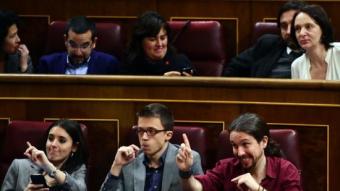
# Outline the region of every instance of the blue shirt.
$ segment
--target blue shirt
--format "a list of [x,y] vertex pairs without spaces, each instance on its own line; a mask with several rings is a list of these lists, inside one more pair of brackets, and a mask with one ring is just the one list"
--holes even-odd
[[65,74],[72,75],[83,75],[87,74],[88,67],[88,63],[89,63],[91,57],[90,57],[85,61],[84,62],[84,63],[77,65],[72,64],[70,61],[69,56],[67,56],[67,61],[66,70]]
[[164,163],[167,151],[168,148],[167,148],[160,158],[160,166],[157,168],[155,168],[149,167],[149,159],[145,156],[143,163],[145,165],[146,169],[146,174],[144,191],[161,191],[162,183],[163,171],[164,167]]

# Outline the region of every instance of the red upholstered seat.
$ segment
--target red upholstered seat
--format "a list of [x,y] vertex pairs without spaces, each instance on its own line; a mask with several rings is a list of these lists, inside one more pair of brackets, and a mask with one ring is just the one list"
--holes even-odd
[[[224,43],[224,37],[221,24],[217,21],[192,21],[185,27],[184,27],[187,21],[170,21],[169,24],[175,37],[179,33],[181,34],[175,39],[174,45],[178,51],[178,52],[183,53],[190,59],[197,72],[197,75],[202,76],[221,76],[223,68],[225,63],[226,57],[226,49]],[[182,31],[183,27],[185,29]]]
[[[298,135],[296,131],[292,129],[270,129],[270,134],[271,138],[277,142],[280,146],[280,147],[284,154],[286,159],[293,163],[301,172],[302,169],[302,165],[300,157],[299,144],[298,140]],[[219,138],[219,142],[218,159],[221,159],[233,156],[232,147],[229,140],[229,134],[227,130],[225,130],[220,133]]]
[[265,34],[275,34],[280,35],[280,29],[278,27],[276,22],[256,22],[254,26],[253,32],[252,35],[252,43],[255,43],[258,38]]
[[[96,50],[104,52],[115,56],[119,59],[121,58],[123,53],[124,47],[124,38],[121,30],[121,26],[117,24],[113,23],[96,23],[97,36],[98,38],[96,46]],[[64,40],[64,32],[67,22],[63,21],[53,21],[49,26],[47,38],[46,51],[47,54],[51,53],[64,51],[66,50]]]

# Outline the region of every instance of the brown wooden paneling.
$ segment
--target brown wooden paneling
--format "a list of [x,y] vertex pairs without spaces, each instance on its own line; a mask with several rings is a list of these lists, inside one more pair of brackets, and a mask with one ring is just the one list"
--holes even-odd
[[[269,124],[295,124],[296,128],[300,135],[300,139],[303,168],[303,179],[305,183],[305,190],[322,191],[326,190],[335,191],[340,188],[340,184],[337,180],[337,173],[340,169],[340,153],[338,152],[340,131],[338,127],[340,123],[340,83],[335,81],[306,81],[258,79],[224,78],[212,78],[204,77],[182,78],[127,76],[64,76],[52,75],[48,76],[40,75],[0,75],[0,118],[9,116],[13,119],[32,120],[42,120],[46,118],[58,118],[91,119],[91,131],[89,139],[92,143],[92,148],[103,148],[99,151],[92,151],[92,155],[97,155],[96,164],[101,165],[93,174],[105,176],[115,153],[117,145],[112,135],[118,134],[121,142],[127,131],[136,122],[135,113],[146,104],[153,102],[160,102],[166,104],[174,113],[178,124],[182,123],[191,124],[205,121],[212,130],[210,145],[214,143],[214,138],[221,127],[209,126],[215,122],[227,125],[242,112],[255,112],[263,116]],[[115,127],[94,119],[119,119],[119,132],[116,132]],[[92,188],[98,188],[100,180],[98,180]],[[209,155],[209,160],[215,160],[213,155]],[[218,145],[208,146],[211,150]],[[214,153],[213,149],[209,152]]]

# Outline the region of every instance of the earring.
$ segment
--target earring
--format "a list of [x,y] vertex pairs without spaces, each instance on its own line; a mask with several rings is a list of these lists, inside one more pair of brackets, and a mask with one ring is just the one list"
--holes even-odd
[[74,154],[74,152],[71,152],[71,156],[70,157],[72,158]]

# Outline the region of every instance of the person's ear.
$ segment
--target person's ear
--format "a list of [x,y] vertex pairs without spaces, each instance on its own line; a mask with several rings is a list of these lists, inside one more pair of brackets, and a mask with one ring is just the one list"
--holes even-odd
[[73,144],[72,147],[72,151],[73,153],[77,151],[79,143],[78,141],[77,143]]
[[166,140],[168,141],[172,138],[173,134],[173,131],[166,131]]
[[268,136],[264,136],[261,141],[261,144],[264,150],[266,147],[267,147],[269,139]]
[[66,34],[62,35],[64,36],[64,43],[67,48],[67,42],[68,44],[67,39],[67,38]]
[[94,37],[92,45],[92,48],[95,48],[96,46],[97,41],[98,37]]

